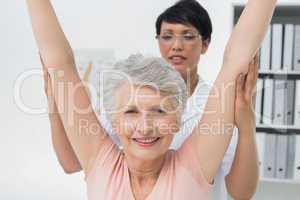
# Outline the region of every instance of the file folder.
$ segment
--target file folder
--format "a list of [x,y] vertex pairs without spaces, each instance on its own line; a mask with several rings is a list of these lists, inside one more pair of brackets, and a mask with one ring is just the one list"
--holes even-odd
[[294,120],[294,125],[298,127],[300,127],[300,80],[298,80],[296,81],[296,85],[295,96],[296,94],[295,100],[296,98],[295,105]]
[[294,170],[295,160],[296,144],[296,134],[290,134],[288,137],[288,144],[287,161],[287,174],[286,178],[289,179],[293,179],[294,177]]
[[263,163],[264,171],[264,177],[267,178],[275,178],[276,160],[276,150],[277,138],[275,134],[271,134],[267,133],[265,139],[264,158],[264,165]]
[[265,37],[262,44],[260,54],[260,70],[265,71],[266,71],[270,70],[270,66],[271,52],[271,26],[269,26]]
[[276,156],[276,168],[275,177],[279,179],[285,179],[287,175],[287,162],[288,144],[288,136],[286,135],[278,134],[277,137]]
[[293,58],[294,40],[294,25],[292,24],[285,24],[284,29],[284,43],[283,60],[283,69],[287,71],[291,71],[293,66]]
[[273,24],[272,27],[272,58],[271,67],[272,71],[276,71],[275,72],[281,69],[282,63],[282,57],[283,39],[283,24]]
[[259,166],[259,172],[261,177],[263,177],[264,165],[263,167],[264,163],[264,157],[265,145],[265,141],[266,133],[261,132],[257,132],[256,135],[256,140],[258,156]]
[[287,82],[284,80],[275,80],[274,91],[274,118],[273,123],[276,125],[283,125],[284,123],[284,119],[285,111],[284,113],[285,101],[285,96],[287,89]]
[[297,135],[296,138],[296,145],[295,158],[294,173],[294,179],[299,180],[300,180],[300,135]]
[[295,81],[293,80],[286,80],[287,88],[285,91],[284,97],[285,97],[284,109],[285,111],[284,119],[285,123],[283,124],[289,125],[293,125],[294,118],[295,102]]
[[263,113],[262,117],[263,121],[263,124],[272,124],[273,120],[273,108],[274,108],[273,104],[274,86],[274,80],[272,79],[265,79],[264,83],[264,87],[263,104]]
[[259,124],[263,121],[261,121],[262,113],[262,105],[263,101],[262,103],[263,98],[262,100],[263,90],[263,79],[259,79],[257,80],[256,99],[255,111],[256,117],[256,123]]
[[295,34],[294,39],[295,37],[294,48],[294,68],[292,68],[296,71],[300,71],[300,25],[295,25]]

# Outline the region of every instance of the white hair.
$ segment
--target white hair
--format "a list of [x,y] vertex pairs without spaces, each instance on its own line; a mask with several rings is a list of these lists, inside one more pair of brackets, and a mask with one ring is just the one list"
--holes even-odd
[[148,85],[152,86],[160,92],[171,96],[171,98],[174,108],[176,108],[176,114],[181,118],[182,113],[185,107],[187,99],[187,90],[186,85],[181,75],[162,58],[154,57],[145,58],[140,54],[135,55],[131,55],[128,59],[121,61],[117,62],[110,73],[106,73],[104,77],[103,77],[105,85],[102,89],[103,91],[103,102],[104,108],[110,119],[113,120],[113,112],[116,111],[116,103],[115,94],[117,89],[123,84],[127,81],[133,85]]

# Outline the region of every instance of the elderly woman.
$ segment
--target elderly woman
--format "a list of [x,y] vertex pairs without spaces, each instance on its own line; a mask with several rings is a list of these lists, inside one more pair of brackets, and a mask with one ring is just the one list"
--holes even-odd
[[[210,185],[214,179],[230,140],[233,127],[235,88],[235,80],[240,74],[248,72],[248,65],[258,48],[261,42],[275,7],[276,0],[250,0],[226,47],[223,64],[207,102],[205,113],[193,132],[177,151],[168,151],[174,134],[179,130],[180,115],[184,106],[186,97],[183,81],[177,73],[163,61],[159,59],[130,59],[124,63],[119,64],[129,79],[121,79],[116,76],[116,81],[111,82],[112,100],[106,109],[112,112],[110,116],[115,130],[119,134],[124,150],[120,150],[114,145],[103,129],[93,111],[80,112],[76,106],[83,108],[90,108],[90,101],[76,71],[72,51],[60,27],[53,10],[48,0],[27,0],[37,41],[45,66],[63,74],[51,74],[51,80],[54,86],[64,86],[63,97],[59,96],[56,87],[53,88],[55,100],[65,129],[86,176],[89,199],[205,199],[209,198]],[[150,79],[153,67],[166,81],[161,80],[157,77]],[[132,66],[134,70],[125,70],[126,66]],[[70,96],[73,101],[69,102]]]
[[[204,7],[196,0],[181,0],[174,3],[160,14],[155,22],[157,43],[162,57],[176,69],[181,75],[187,84],[188,96],[186,107],[182,115],[180,131],[175,135],[170,148],[174,149],[178,149],[201,119],[208,95],[211,88],[201,77],[200,62],[205,55],[209,47],[210,41],[215,39],[212,35],[213,27],[208,13]],[[258,67],[258,62],[253,62],[251,67],[255,67],[254,73],[248,73],[246,78],[240,88],[238,81],[236,87],[243,89],[237,91],[235,101],[235,128],[232,135],[231,141],[225,154],[222,163],[214,180],[214,185],[212,193],[213,199],[220,200],[224,200],[228,198],[227,189],[232,199],[250,199],[254,194],[258,180],[258,163],[255,139],[255,121],[250,120],[254,118],[254,113],[251,105],[256,83]],[[68,139],[55,105],[53,95],[46,91],[47,97],[50,104],[49,115],[53,145],[55,151],[59,162],[66,173],[69,174],[83,170]],[[101,124],[112,139],[114,143],[120,145],[120,142],[117,136],[113,131],[110,121],[104,113],[104,107],[101,107],[99,120]]]

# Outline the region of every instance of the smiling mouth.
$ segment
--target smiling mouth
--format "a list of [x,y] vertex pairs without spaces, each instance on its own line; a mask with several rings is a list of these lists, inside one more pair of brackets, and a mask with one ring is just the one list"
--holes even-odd
[[181,64],[187,59],[185,57],[181,56],[173,56],[169,57],[170,61],[174,64]]
[[134,141],[140,146],[144,147],[148,147],[152,146],[158,142],[161,138],[162,137],[152,137],[150,138],[133,138],[133,142]]

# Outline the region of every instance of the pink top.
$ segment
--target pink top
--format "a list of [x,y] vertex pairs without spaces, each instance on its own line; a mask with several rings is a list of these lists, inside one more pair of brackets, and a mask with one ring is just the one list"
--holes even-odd
[[[199,167],[199,164],[194,153],[188,144],[189,140],[187,140],[178,151],[171,150],[168,152],[162,169],[157,181],[152,191],[149,195],[146,200],[156,200],[160,199],[169,200],[180,200],[184,199],[195,200],[203,200],[210,199],[209,197],[212,186],[205,180]],[[86,177],[88,200],[135,200],[131,189],[128,166],[127,166],[123,152],[112,142],[110,138],[107,138],[96,159],[94,165]]]

